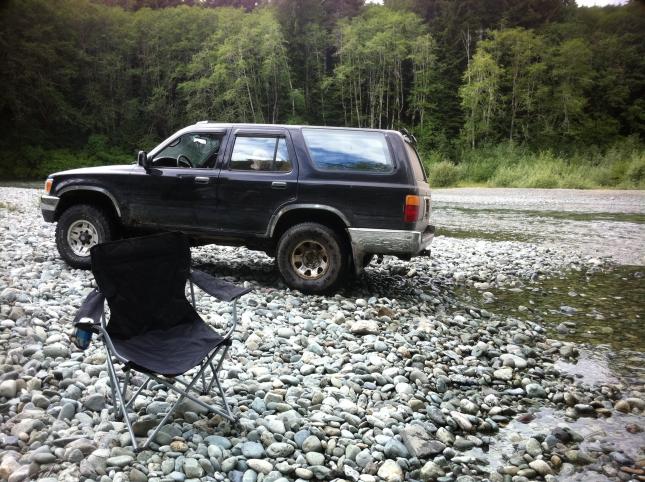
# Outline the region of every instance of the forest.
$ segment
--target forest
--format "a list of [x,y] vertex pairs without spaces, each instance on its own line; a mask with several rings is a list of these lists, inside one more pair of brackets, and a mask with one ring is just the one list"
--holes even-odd
[[179,128],[200,120],[351,126],[410,130],[415,136],[432,186],[462,185],[585,188],[645,188],[645,3],[632,0],[621,6],[579,8],[573,0],[385,0],[380,4],[351,0],[10,0],[0,4],[0,178],[37,180],[51,172],[81,166],[135,162],[136,149],[148,150]]

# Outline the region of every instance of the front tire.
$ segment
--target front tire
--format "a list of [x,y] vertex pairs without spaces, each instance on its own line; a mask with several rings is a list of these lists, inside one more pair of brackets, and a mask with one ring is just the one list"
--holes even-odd
[[292,288],[307,293],[315,294],[328,292],[335,288],[342,280],[347,268],[347,249],[341,237],[333,230],[326,226],[316,223],[301,223],[290,228],[282,234],[278,242],[276,257],[279,269],[287,284]]
[[79,204],[70,207],[64,211],[57,222],[56,231],[56,245],[62,259],[71,267],[85,269],[89,268],[91,263],[90,250],[92,246],[114,239],[116,231],[111,217],[101,209],[91,205]]

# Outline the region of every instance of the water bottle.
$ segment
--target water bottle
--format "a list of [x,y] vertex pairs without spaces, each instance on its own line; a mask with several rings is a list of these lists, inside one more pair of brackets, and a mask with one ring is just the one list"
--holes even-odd
[[72,336],[72,340],[75,346],[82,350],[86,350],[89,346],[92,338],[92,331],[86,328],[89,325],[93,324],[93,320],[90,318],[81,318],[79,325],[77,325],[74,332]]

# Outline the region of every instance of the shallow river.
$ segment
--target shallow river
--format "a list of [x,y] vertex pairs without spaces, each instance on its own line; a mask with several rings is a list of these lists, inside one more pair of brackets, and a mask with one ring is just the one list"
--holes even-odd
[[[465,189],[433,190],[433,219],[441,236],[525,241],[550,246],[556,249],[570,249],[603,261],[603,269],[592,272],[570,272],[557,277],[539,278],[529,283],[521,290],[505,289],[491,290],[495,298],[486,300],[490,309],[502,313],[543,322],[554,338],[580,342],[589,347],[578,365],[565,367],[591,383],[618,378],[631,385],[645,385],[645,191],[591,191],[524,189]],[[483,302],[482,293],[476,290],[464,289],[460,295],[472,301]]]

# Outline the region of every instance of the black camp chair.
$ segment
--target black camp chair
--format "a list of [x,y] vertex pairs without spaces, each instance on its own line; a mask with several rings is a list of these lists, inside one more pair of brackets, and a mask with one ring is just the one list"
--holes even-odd
[[[210,411],[235,421],[217,375],[231,343],[231,336],[237,323],[236,299],[252,290],[239,287],[190,268],[190,252],[188,240],[179,232],[115,241],[94,246],[91,250],[92,271],[99,287],[87,297],[74,320],[78,344],[83,342],[77,336],[97,332],[107,351],[107,366],[111,384],[114,414],[118,416],[120,411],[129,431],[135,450],[137,445],[128,411],[139,394],[154,380],[180,395],[141,447],[147,447],[185,397]],[[232,303],[232,324],[224,335],[218,334],[203,321],[195,310],[194,284],[215,298]],[[189,392],[209,394],[215,384],[221,398],[221,407],[209,405]],[[133,370],[147,376],[144,383],[127,400],[127,390]],[[124,375],[123,384],[119,386],[116,365],[121,365]],[[185,296],[186,280],[190,281],[192,305]],[[105,317],[104,304],[106,298],[110,309],[109,320]],[[177,376],[190,371],[191,376],[186,379]]]

